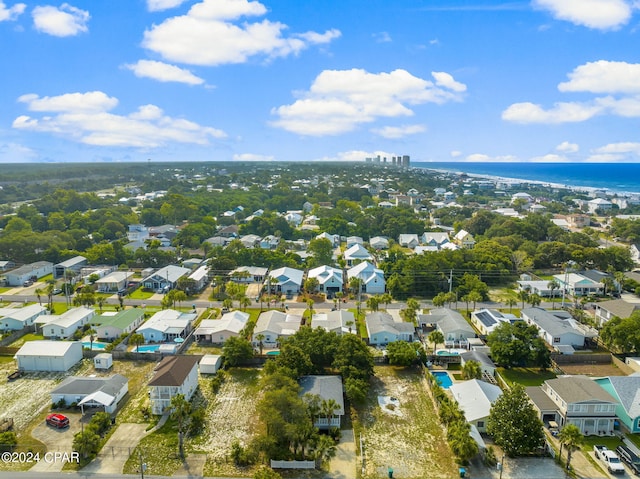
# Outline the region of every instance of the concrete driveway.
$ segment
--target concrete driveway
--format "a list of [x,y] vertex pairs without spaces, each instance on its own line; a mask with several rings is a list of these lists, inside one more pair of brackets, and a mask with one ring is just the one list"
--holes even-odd
[[330,460],[329,473],[326,477],[333,479],[356,479],[356,468],[357,466],[354,434],[353,430],[341,430],[341,439],[337,447],[336,453],[335,457]]
[[123,468],[131,453],[145,434],[145,430],[148,425],[144,424],[123,423],[119,425],[102,449],[98,456],[89,464],[82,469],[83,472],[100,473],[122,473]]
[[[33,437],[45,444],[48,452],[57,452],[71,454],[74,436],[76,433],[81,431],[80,413],[65,413],[64,415],[68,417],[70,424],[68,428],[63,429],[59,429],[49,426],[43,421],[40,425],[36,426],[32,432]],[[65,463],[61,460],[57,460],[45,461],[43,458],[29,470],[39,472],[60,472]]]

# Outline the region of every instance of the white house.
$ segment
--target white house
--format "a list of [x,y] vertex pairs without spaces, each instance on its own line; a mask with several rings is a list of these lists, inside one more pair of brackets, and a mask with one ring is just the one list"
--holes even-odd
[[[294,294],[300,291],[302,286],[304,271],[288,267],[281,267],[270,272],[267,282],[270,283],[271,288],[278,292],[286,294]],[[273,279],[277,280],[272,282]]]
[[104,411],[111,414],[115,412],[120,402],[128,391],[128,379],[120,374],[116,374],[110,377],[86,377],[72,376],[68,377],[54,389],[50,393],[52,403],[57,403],[63,400],[68,405],[75,403],[83,408],[85,407],[103,407]]
[[320,292],[331,293],[342,291],[344,282],[343,275],[343,271],[340,269],[325,265],[314,268],[308,271],[307,277],[310,279],[313,278],[317,279],[319,283],[318,289]]
[[5,274],[6,281],[8,286],[22,286],[25,282],[33,277],[40,278],[49,274],[52,274],[53,270],[53,263],[44,261],[40,261],[22,266]]
[[346,248],[350,248],[355,245],[363,245],[364,241],[362,237],[356,236],[350,236],[346,238]]
[[556,274],[554,277],[562,289],[573,296],[578,296],[597,295],[603,293],[604,285],[591,279],[577,273],[568,273],[566,274]]
[[97,292],[110,293],[114,293],[125,290],[130,279],[134,276],[134,272],[124,271],[115,271],[97,280],[95,284]]
[[485,352],[472,350],[460,354],[461,361],[461,365],[464,366],[467,362],[474,361],[479,362],[481,370],[483,374],[492,378],[495,377],[496,365],[489,357]]
[[193,313],[184,313],[174,310],[169,309],[159,311],[137,329],[137,332],[143,335],[146,343],[152,343],[172,341],[179,337],[185,338],[191,330],[193,321],[196,319],[197,315]]
[[412,249],[419,245],[420,241],[417,234],[400,234],[399,236],[398,243],[400,246],[405,247]]
[[486,427],[492,405],[502,394],[500,387],[477,379],[466,381],[458,382],[450,386],[449,390],[453,398],[458,404],[464,415],[467,422],[476,428],[480,432],[486,432]]
[[445,347],[450,348],[468,348],[468,339],[476,337],[475,332],[472,327],[459,312],[448,308],[437,308],[432,310],[427,314],[418,315],[418,320],[420,325],[429,324],[435,325],[436,329],[442,332],[445,339]]
[[160,363],[156,366],[154,376],[148,384],[149,388],[149,395],[152,414],[159,415],[163,413],[165,409],[170,407],[171,399],[178,394],[184,395],[185,399],[189,401],[198,387],[198,363],[202,357],[198,355],[177,355],[164,357]]
[[91,322],[95,327],[97,339],[113,340],[123,334],[132,332],[144,322],[144,310],[141,308],[132,308],[116,312],[112,311],[107,311],[101,314],[92,318]]
[[192,294],[203,290],[206,286],[208,282],[209,276],[209,266],[203,265],[199,267],[187,277],[194,282],[195,286],[195,291],[187,291],[186,294]]
[[512,322],[518,319],[515,315],[508,313],[503,313],[497,310],[483,309],[471,312],[471,322],[482,335],[487,335],[494,331],[496,327],[505,322]]
[[[256,347],[260,342],[267,346],[275,346],[281,339],[289,337],[295,334],[300,328],[303,316],[288,314],[275,310],[270,310],[262,313],[259,317],[253,332],[252,341]],[[257,339],[257,335],[263,335],[263,340]]]
[[199,363],[199,368],[200,374],[216,374],[219,369],[222,365],[222,361],[223,359],[221,355],[207,354],[202,357]]
[[596,198],[589,201],[588,200],[587,205],[589,213],[595,213],[598,211],[608,211],[613,208],[613,204],[611,201],[601,198]]
[[242,329],[246,327],[250,316],[248,313],[235,310],[224,314],[220,319],[208,320],[202,320],[200,324],[193,333],[197,341],[205,341],[217,344],[222,344],[231,337],[239,337]]
[[235,282],[244,283],[260,283],[264,282],[266,276],[269,268],[264,267],[242,266],[233,270],[230,274],[230,279]]
[[[536,294],[541,297],[552,297],[561,296],[562,292],[560,283],[556,281],[526,280],[517,281],[519,291],[526,291],[531,294]],[[556,287],[551,288],[554,283]]]
[[367,331],[369,338],[369,344],[374,345],[385,345],[391,342],[398,341],[413,341],[415,338],[415,327],[412,323],[404,322],[395,322],[390,314],[382,312],[374,312],[367,315],[365,321]]
[[337,247],[340,243],[340,235],[323,232],[324,233],[317,234],[316,239],[322,239],[322,238],[326,239],[330,241],[334,247]]
[[301,389],[300,395],[304,397],[305,395],[316,396],[322,401],[330,402],[331,400],[335,402],[336,408],[330,416],[328,417],[321,414],[315,418],[314,426],[319,429],[341,428],[341,419],[345,413],[343,385],[341,377],[333,375],[327,376],[312,375],[310,376],[304,376],[300,378],[299,382]]
[[83,306],[70,309],[60,315],[41,315],[36,320],[36,324],[42,324],[42,333],[44,337],[65,339],[70,337],[80,328],[89,323],[95,315],[95,310]]
[[356,333],[357,328],[353,312],[345,310],[337,310],[324,313],[317,313],[312,315],[311,325],[312,329],[321,328],[329,332],[334,332],[339,335],[347,333]]
[[361,244],[354,244],[345,251],[343,257],[347,264],[347,266],[351,266],[359,262],[368,261],[372,261],[373,257],[365,247]]
[[144,288],[155,291],[160,291],[165,292],[176,287],[178,280],[182,277],[191,274],[191,269],[173,265],[168,265],[143,279],[142,283]]
[[78,341],[75,342],[63,341],[37,340],[35,341],[27,341],[14,356],[17,361],[18,369],[22,371],[66,371],[83,359],[82,347],[82,343]]
[[369,244],[373,249],[377,250],[388,249],[389,247],[389,241],[387,238],[380,236],[376,236],[371,238],[370,237]]
[[47,312],[46,308],[38,304],[32,304],[19,308],[0,308],[0,329],[5,331],[10,330],[21,330],[26,327],[33,325],[38,317],[42,316]]
[[360,279],[362,283],[362,292],[370,294],[381,294],[385,292],[386,284],[383,271],[372,264],[365,261],[354,266],[347,271],[348,280],[355,277]]
[[[522,309],[521,314],[523,319],[530,325],[534,325],[538,328],[540,337],[552,347],[565,346],[570,346],[573,348],[583,348],[585,344],[585,339],[597,336],[597,331],[587,327],[576,321],[568,312],[561,310],[550,311],[535,307]],[[563,352],[571,352],[565,348]]]

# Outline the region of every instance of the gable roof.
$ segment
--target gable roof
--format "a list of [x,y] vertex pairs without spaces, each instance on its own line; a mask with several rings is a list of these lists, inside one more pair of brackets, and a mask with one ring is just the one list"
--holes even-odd
[[343,387],[341,377],[336,375],[328,376],[310,375],[312,376],[304,376],[300,378],[299,383],[301,387],[301,395],[307,394],[318,395],[321,399],[326,400],[333,399],[340,408],[334,412],[338,415],[344,415],[345,413],[343,394]]
[[610,376],[607,378],[618,397],[622,406],[630,417],[633,418],[640,416],[640,376],[633,375],[631,376]]
[[450,386],[449,390],[454,398],[458,403],[464,414],[465,418],[469,423],[489,416],[490,410],[492,405],[502,394],[500,387],[477,379],[456,383]]
[[614,403],[618,402],[614,398],[591,379],[584,376],[561,376],[557,378],[545,381],[545,385],[557,393],[567,404],[572,403],[595,401]]
[[616,316],[622,319],[630,317],[632,313],[640,308],[640,304],[636,304],[630,303],[622,299],[616,299],[612,300],[597,303],[596,307],[605,310],[609,312],[614,316]]
[[116,374],[108,378],[102,377],[86,377],[72,376],[68,377],[54,389],[51,392],[51,394],[71,394],[86,395],[100,391],[114,397],[119,393],[124,385],[128,383],[128,380],[124,375]]
[[115,314],[104,313],[98,316],[95,316],[91,321],[92,324],[103,326],[111,326],[120,329],[124,329],[145,315],[142,308],[134,308],[120,311]]
[[154,376],[148,384],[150,386],[181,386],[189,375],[193,368],[197,365],[201,358],[201,355],[179,355],[175,356],[168,356],[162,359],[160,363],[156,367]]

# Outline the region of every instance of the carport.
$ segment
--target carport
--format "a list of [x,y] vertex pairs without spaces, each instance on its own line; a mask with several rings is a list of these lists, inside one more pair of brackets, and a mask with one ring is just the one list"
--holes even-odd
[[87,405],[89,407],[104,407],[104,411],[108,413],[114,412],[115,408],[115,397],[101,391],[97,391],[88,395],[77,404],[81,407],[82,414],[84,415],[84,405]]

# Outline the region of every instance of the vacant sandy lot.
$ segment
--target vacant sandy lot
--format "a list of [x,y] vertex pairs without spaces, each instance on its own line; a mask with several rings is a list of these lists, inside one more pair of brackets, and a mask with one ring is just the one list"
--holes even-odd
[[[410,478],[421,478],[428,477],[434,479],[455,477],[457,472],[440,423],[430,398],[425,388],[424,379],[416,369],[408,370],[385,366],[375,368],[376,378],[369,397],[368,405],[362,414],[361,421],[364,428],[363,435],[365,455],[365,478],[387,477],[388,467],[393,468],[395,477]],[[379,406],[378,396],[394,398],[398,401],[392,401],[392,408]]]

